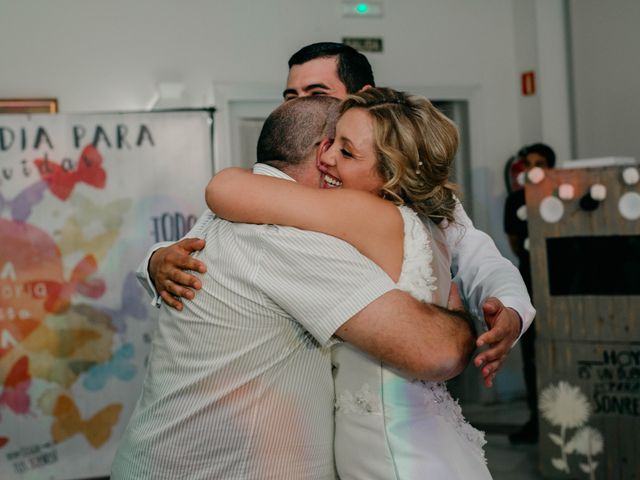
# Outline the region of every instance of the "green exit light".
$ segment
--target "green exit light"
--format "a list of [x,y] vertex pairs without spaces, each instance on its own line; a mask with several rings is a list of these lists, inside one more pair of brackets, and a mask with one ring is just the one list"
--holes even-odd
[[366,18],[370,17],[377,18],[382,18],[382,2],[373,0],[360,2],[361,1],[347,0],[342,0],[342,17],[361,17]]

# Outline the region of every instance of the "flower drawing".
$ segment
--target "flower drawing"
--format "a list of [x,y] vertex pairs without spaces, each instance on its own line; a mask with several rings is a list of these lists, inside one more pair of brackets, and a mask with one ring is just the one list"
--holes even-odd
[[540,395],[539,408],[542,415],[546,419],[553,425],[568,428],[575,428],[584,425],[587,421],[591,412],[591,408],[587,398],[582,392],[579,387],[574,386],[564,381],[560,381],[557,386],[551,385],[544,390]]
[[604,443],[602,435],[597,429],[587,426],[585,426],[578,430],[571,440],[567,444],[565,448],[568,453],[578,453],[584,456],[602,454]]
[[539,401],[539,408],[542,416],[554,426],[560,427],[560,434],[550,433],[549,437],[553,443],[560,447],[561,457],[551,459],[552,465],[558,470],[570,473],[567,454],[577,451],[579,439],[583,443],[582,437],[576,440],[575,446],[571,445],[571,451],[567,451],[566,432],[567,428],[577,428],[586,424],[591,413],[591,407],[587,398],[579,387],[574,386],[565,381],[561,381],[556,385],[550,385],[542,391]]
[[593,456],[597,455],[603,452],[604,446],[603,436],[597,429],[587,426],[579,429],[570,441],[565,446],[565,450],[567,454],[576,453],[586,457],[586,463],[580,463],[579,465],[582,471],[589,474],[591,480],[595,479],[595,471],[599,463],[593,460]]

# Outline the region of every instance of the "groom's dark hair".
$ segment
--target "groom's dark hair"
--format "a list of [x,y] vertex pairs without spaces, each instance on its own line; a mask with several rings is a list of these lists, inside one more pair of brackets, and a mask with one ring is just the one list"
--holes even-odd
[[331,42],[320,42],[312,44],[303,47],[291,56],[288,62],[289,69],[296,65],[301,65],[318,58],[336,58],[337,62],[337,74],[339,79],[345,86],[348,93],[355,93],[359,91],[367,85],[375,87],[375,82],[371,65],[366,56],[346,44]]
[[333,138],[337,119],[339,102],[336,98],[325,96],[304,97],[286,102],[273,111],[266,120],[261,131],[257,147],[257,163],[267,163],[284,171],[288,167],[300,165],[311,153],[321,140],[327,137]]

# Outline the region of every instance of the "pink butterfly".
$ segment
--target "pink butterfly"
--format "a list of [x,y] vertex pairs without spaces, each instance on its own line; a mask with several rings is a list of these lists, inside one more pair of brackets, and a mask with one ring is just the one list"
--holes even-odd
[[87,255],[75,266],[71,274],[71,279],[67,282],[62,282],[47,280],[37,280],[26,283],[27,285],[39,283],[46,285],[47,294],[44,305],[45,309],[49,312],[54,313],[64,313],[71,305],[71,296],[77,293],[90,298],[100,298],[104,293],[106,288],[103,279],[92,278],[92,276],[97,270],[97,263],[95,259],[92,255]]
[[24,415],[30,411],[30,398],[28,392],[31,382],[31,378],[29,372],[29,360],[27,356],[22,356],[14,364],[8,374],[4,382],[4,388],[0,395],[0,406],[5,406],[15,413]]

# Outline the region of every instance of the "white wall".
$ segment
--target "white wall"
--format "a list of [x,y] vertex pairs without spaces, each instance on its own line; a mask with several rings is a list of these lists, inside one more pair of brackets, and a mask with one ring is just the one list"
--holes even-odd
[[504,198],[502,171],[505,160],[540,131],[540,114],[530,120],[519,93],[519,74],[523,67],[536,68],[536,54],[527,54],[527,42],[536,42],[534,26],[524,40],[515,18],[523,8],[531,13],[536,0],[385,0],[383,19],[341,18],[339,1],[295,0],[20,0],[0,0],[0,97],[57,96],[62,111],[138,110],[147,106],[159,81],[180,81],[186,86],[184,106],[202,106],[212,104],[212,84],[244,82],[284,85],[287,57],[303,44],[324,40],[340,41],[343,36],[381,36],[384,40],[385,53],[369,55],[379,84],[395,86],[462,87],[474,92],[471,132],[472,138],[473,211],[476,223],[491,234],[505,254],[509,251],[502,230],[502,209]]
[[539,79],[539,93],[541,113],[541,141],[553,147],[559,162],[573,158],[571,149],[570,78],[569,51],[568,53],[567,11],[566,2],[557,0],[535,0],[536,15]]
[[637,26],[640,19],[640,3],[636,0],[609,0],[605,2],[597,0],[571,0],[570,7],[575,97],[576,158],[586,158],[608,156],[631,156],[640,161],[640,143],[637,136],[640,131],[640,95],[638,91],[640,84],[640,63],[637,58],[640,45],[640,31]]

